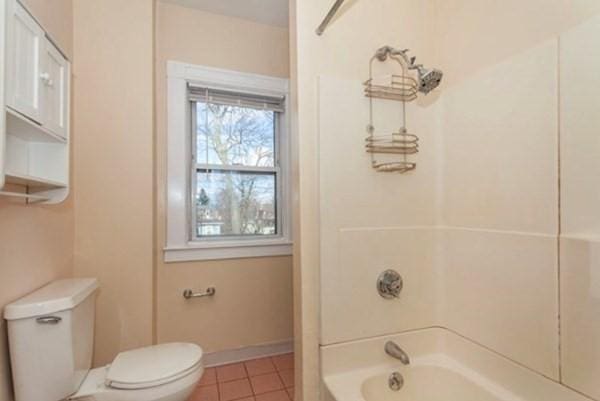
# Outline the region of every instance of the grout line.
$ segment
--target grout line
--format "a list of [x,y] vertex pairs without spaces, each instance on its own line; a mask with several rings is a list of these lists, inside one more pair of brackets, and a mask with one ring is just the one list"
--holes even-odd
[[561,133],[562,118],[561,111],[561,103],[562,99],[561,88],[561,51],[562,45],[560,36],[557,37],[557,101],[557,183],[558,190],[557,197],[558,212],[557,221],[558,234],[556,243],[557,249],[557,286],[558,314],[557,318],[558,322],[558,382],[563,383],[562,361],[562,317],[561,268],[561,244],[562,222],[562,206],[561,202],[562,198],[561,176],[562,172]]
[[216,384],[215,382],[217,389],[217,393],[218,401],[221,401],[221,396],[220,383],[218,379],[216,367],[215,370],[215,376]]
[[319,343],[319,348],[325,348],[336,347],[345,345],[358,343],[365,342],[372,340],[380,340],[385,339],[392,336],[417,332],[434,329],[447,329],[440,325],[430,325],[428,326],[420,327],[412,329],[409,329],[392,332],[387,332],[383,334],[375,336],[365,336],[354,339],[346,340],[342,340],[334,342],[328,343]]
[[240,377],[232,379],[223,380],[219,380],[217,377],[217,382],[218,384],[223,383],[230,383],[236,381],[244,380],[245,379],[249,379],[249,376],[244,376],[246,377]]
[[[257,394],[252,382],[252,381],[249,375],[249,372],[247,371],[249,378],[248,376],[249,383],[250,381],[250,386],[252,394],[252,397],[256,397]],[[244,365],[245,367],[245,364]]]
[[254,390],[252,384],[250,380],[250,375],[249,371],[246,366],[246,361],[242,362],[239,363],[241,363],[246,374],[246,378],[248,379],[253,395],[254,394]]
[[547,379],[555,383],[559,384],[556,379],[549,376],[544,373],[526,365],[525,363],[518,361],[512,357],[506,355],[501,352],[494,349],[475,340],[452,329],[445,327],[441,327],[444,329],[458,336],[467,341],[480,347],[497,356],[513,363],[537,375]]

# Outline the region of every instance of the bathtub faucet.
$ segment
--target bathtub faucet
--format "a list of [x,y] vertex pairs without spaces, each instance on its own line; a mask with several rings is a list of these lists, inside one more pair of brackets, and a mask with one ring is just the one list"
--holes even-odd
[[392,341],[388,341],[385,345],[385,351],[388,355],[401,361],[403,363],[402,364],[406,365],[410,364],[410,359],[406,352],[399,347],[396,343]]

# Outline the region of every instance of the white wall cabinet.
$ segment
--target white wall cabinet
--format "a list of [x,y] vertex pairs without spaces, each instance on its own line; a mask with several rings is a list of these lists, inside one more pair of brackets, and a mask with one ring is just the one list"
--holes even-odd
[[67,138],[67,99],[69,64],[67,60],[47,37],[45,32],[29,13],[17,1],[13,0],[9,2],[7,47],[7,106],[26,117],[32,120],[56,135]]
[[42,125],[52,132],[64,138],[67,138],[67,118],[68,114],[67,93],[69,89],[68,81],[69,67],[68,62],[50,41],[45,37],[41,61],[41,72],[40,77],[42,85],[42,94],[41,98],[42,110]]
[[45,32],[21,5],[15,2],[9,2],[7,42],[7,102],[8,106],[40,124],[42,115],[40,109],[41,99],[41,84],[42,48],[44,44]]
[[[0,189],[4,187],[5,183],[5,176],[4,172],[5,164],[6,130],[5,115],[0,108]],[[0,60],[5,60],[6,58],[6,0],[0,0]],[[0,62],[0,106],[5,105],[5,80],[1,78],[5,76],[5,64],[7,63]]]
[[[5,61],[5,101],[3,108],[6,121],[4,133],[0,132],[4,146],[3,157],[0,157],[0,174],[12,190],[5,189],[0,190],[0,195],[9,195],[16,196],[26,194],[31,200],[55,203],[63,201],[68,194],[69,178],[70,63],[49,38],[46,32],[29,12],[16,0],[5,0],[6,4],[6,15],[2,22],[6,26]],[[25,187],[20,190],[14,190],[14,186]]]

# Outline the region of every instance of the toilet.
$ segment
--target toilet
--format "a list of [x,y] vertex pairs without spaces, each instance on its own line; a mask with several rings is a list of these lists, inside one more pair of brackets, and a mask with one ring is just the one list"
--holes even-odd
[[202,359],[204,353],[198,345],[187,343],[168,343],[135,349],[119,353],[111,364],[100,368],[91,369],[94,340],[95,302],[99,286],[96,278],[58,280],[5,307],[4,316],[8,323],[9,348],[16,401],[55,401],[64,400],[89,401],[185,401],[195,388],[204,371]]

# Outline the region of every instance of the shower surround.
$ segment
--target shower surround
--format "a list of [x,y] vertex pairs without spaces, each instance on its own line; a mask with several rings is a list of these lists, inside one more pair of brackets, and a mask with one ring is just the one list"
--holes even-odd
[[[324,356],[331,347],[431,327],[447,328],[506,361],[599,400],[598,365],[600,358],[600,328],[598,235],[600,216],[594,206],[600,196],[595,190],[600,164],[593,155],[600,146],[592,129],[600,125],[594,106],[600,103],[600,81],[593,72],[600,68],[600,53],[592,38],[600,37],[600,5],[590,1],[576,1],[566,10],[560,1],[495,2],[474,0],[349,2],[321,38],[314,35],[307,22],[321,19],[325,6],[311,0],[296,6],[298,59],[300,174],[302,291],[304,363],[303,375],[305,398],[318,389],[317,357],[309,352],[318,341]],[[402,176],[371,171],[369,156],[363,152],[365,123],[368,119],[368,100],[361,96],[365,62],[382,43],[409,47],[420,59],[445,71],[445,84],[425,98],[408,105],[409,128],[421,138],[416,170]],[[385,300],[376,293],[375,279],[385,269],[396,269],[404,277],[404,288],[399,300]],[[400,121],[397,104],[381,110],[386,129],[397,129]],[[310,230],[319,230],[318,238],[308,237]]]

